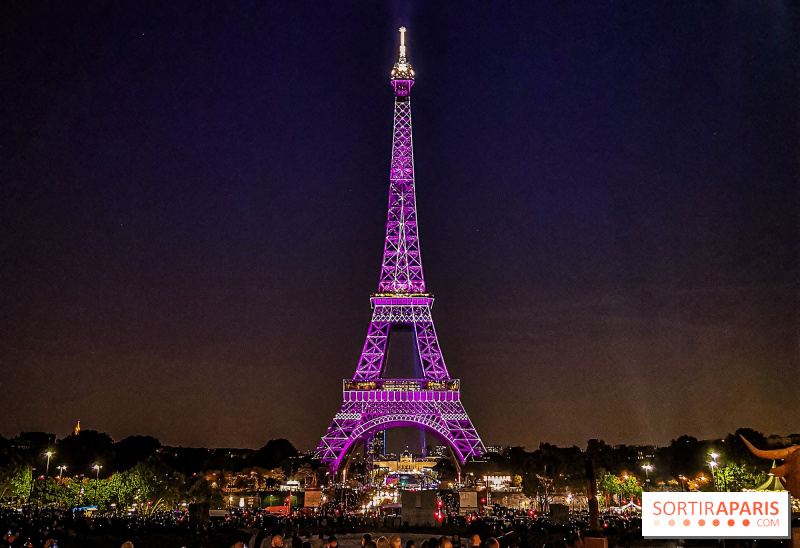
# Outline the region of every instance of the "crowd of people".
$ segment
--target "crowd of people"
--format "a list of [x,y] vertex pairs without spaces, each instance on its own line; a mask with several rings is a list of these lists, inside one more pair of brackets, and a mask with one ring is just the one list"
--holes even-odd
[[[0,509],[0,530],[3,534],[1,548],[116,548],[127,540],[126,548],[138,543],[151,548],[193,547],[280,548],[358,548],[359,539],[362,548],[583,548],[581,535],[584,530],[578,521],[569,525],[552,525],[545,519],[530,518],[512,514],[478,518],[461,527],[444,522],[433,528],[410,528],[398,518],[377,518],[343,512],[308,516],[275,516],[261,510],[235,511],[220,519],[193,519],[190,512],[163,512],[144,517],[133,515],[93,515],[59,509]],[[640,524],[633,522],[618,530],[605,532],[641,540]],[[438,536],[429,537],[425,532],[439,531]]]
[[[401,537],[395,533],[388,536],[380,536],[374,540],[371,533],[365,533],[361,540],[361,548],[413,548],[501,548],[497,538],[489,537],[482,543],[479,534],[473,534],[470,539],[470,543],[466,545],[462,543],[460,535],[433,537],[421,541],[418,546],[416,540],[410,539],[403,544]],[[267,535],[261,530],[253,535],[249,543],[241,541],[235,543],[231,548],[339,548],[338,538],[331,536],[325,540],[323,534],[314,539],[310,534],[306,539],[293,535],[286,546],[283,535],[277,534],[271,536]]]
[[120,545],[119,539],[170,538],[178,540],[191,537],[208,539],[208,546],[229,546],[228,540],[242,536],[233,523],[223,520],[194,524],[190,523],[186,514],[170,512],[156,513],[146,517],[131,515],[116,515],[98,516],[67,510],[26,508],[22,509],[0,509],[0,531],[2,535],[1,548],[89,548]]

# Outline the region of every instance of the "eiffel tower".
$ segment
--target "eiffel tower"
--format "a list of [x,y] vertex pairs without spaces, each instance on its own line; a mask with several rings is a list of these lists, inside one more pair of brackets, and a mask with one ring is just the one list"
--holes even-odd
[[[425,430],[449,445],[457,459],[463,464],[468,457],[483,455],[485,448],[460,401],[460,380],[450,378],[438,342],[432,318],[433,295],[426,292],[418,238],[414,175],[410,98],[415,74],[406,57],[405,28],[400,27],[399,57],[392,70],[390,78],[394,89],[395,109],[387,227],[378,292],[371,297],[373,312],[365,343],[353,378],[343,380],[343,402],[317,449],[317,456],[334,474],[353,445],[360,441],[367,443],[376,432],[396,427],[414,427]],[[382,379],[390,333],[397,327],[411,329],[415,343],[415,360],[421,368],[421,377],[410,379]]]

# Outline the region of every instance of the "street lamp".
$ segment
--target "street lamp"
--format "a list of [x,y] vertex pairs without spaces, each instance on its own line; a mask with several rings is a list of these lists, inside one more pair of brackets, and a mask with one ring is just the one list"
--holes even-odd
[[92,467],[96,472],[95,496],[96,501],[95,502],[99,510],[99,498],[98,494],[99,476],[100,470],[102,469],[102,465],[96,464],[95,463]]
[[685,487],[684,482],[685,482],[687,478],[685,476],[681,475],[679,475],[679,478],[681,482],[681,490],[684,491],[685,491]]
[[59,477],[63,479],[64,472],[67,468],[67,466],[63,465],[61,465],[56,467],[59,471],[60,469],[60,473]]
[[232,490],[232,486],[231,481],[235,479],[234,472],[234,467],[233,463],[234,455],[231,451],[229,454],[231,461],[231,478],[229,478],[228,486],[229,504],[228,508],[231,509],[232,503],[233,498],[231,494]]
[[715,491],[718,491],[716,479],[715,469],[718,465],[719,464],[715,461],[717,460],[713,460],[708,463],[708,464],[711,470],[713,482],[714,482],[714,487]]
[[645,465],[642,466],[642,467],[646,472],[646,481],[648,485],[648,489],[649,487],[649,470],[650,472],[653,468],[653,466],[649,464]]
[[43,454],[47,457],[46,474],[46,479],[49,475],[49,466],[51,457],[55,454],[55,453],[51,451],[47,451],[47,452]]
[[49,467],[51,457],[55,454],[51,451],[48,451],[43,454],[47,457],[46,471],[45,480],[45,506],[47,503],[48,487]]
[[718,465],[717,459],[720,455],[715,452],[711,452],[709,455],[712,460],[708,464],[711,470],[714,483],[715,492],[718,488],[716,478],[715,470]]

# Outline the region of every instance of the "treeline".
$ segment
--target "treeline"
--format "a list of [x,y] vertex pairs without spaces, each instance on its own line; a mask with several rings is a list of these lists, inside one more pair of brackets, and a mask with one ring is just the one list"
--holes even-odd
[[206,502],[221,507],[225,489],[245,477],[255,489],[267,489],[275,486],[291,475],[309,475],[311,458],[302,456],[286,439],[271,440],[259,450],[190,448],[164,446],[155,438],[148,436],[131,436],[115,443],[107,434],[91,430],[84,430],[58,440],[53,434],[38,432],[24,432],[12,439],[0,438],[0,504],[14,504],[57,505],[63,507],[98,506],[104,511],[136,504],[142,514],[175,507],[182,503]]
[[[584,492],[586,484],[586,460],[592,461],[598,481],[606,486],[608,492],[634,492],[646,483],[650,489],[675,490],[704,489],[736,490],[753,487],[758,481],[762,482],[773,463],[753,456],[740,438],[740,433],[758,448],[770,448],[800,443],[800,436],[795,434],[787,438],[766,435],[749,428],[741,428],[721,439],[701,440],[685,435],[671,441],[669,445],[663,447],[626,445],[612,446],[599,439],[590,439],[585,449],[575,446],[566,448],[543,443],[535,451],[527,451],[521,447],[507,447],[499,453],[490,453],[484,456],[483,462],[468,463],[463,470],[476,476],[497,473],[506,473],[515,476],[526,494],[532,495],[542,492],[546,486],[550,491],[568,489],[574,492]],[[456,474],[454,470],[444,470],[446,476]]]
[[209,470],[241,470],[252,466],[270,469],[281,467],[288,471],[295,460],[300,463],[310,459],[301,459],[298,451],[289,441],[282,439],[271,440],[259,450],[228,448],[190,448],[165,446],[152,436],[131,436],[115,442],[108,434],[91,430],[83,430],[78,434],[71,434],[61,439],[52,434],[41,432],[24,432],[12,439],[0,438],[0,468],[12,465],[29,465],[42,475],[96,475],[93,466],[102,466],[101,476],[131,470],[139,463],[155,462],[179,473],[188,474],[200,473]]
[[[0,503],[38,501],[74,506],[90,501],[99,505],[128,504],[137,501],[152,507],[162,501],[169,506],[184,501],[207,501],[218,504],[226,489],[236,488],[268,489],[287,479],[298,479],[304,483],[317,476],[321,481],[326,475],[318,472],[319,461],[302,454],[286,439],[271,440],[259,450],[191,448],[165,446],[151,436],[131,436],[116,442],[107,434],[90,429],[58,439],[50,433],[25,432],[12,439],[0,438]],[[590,439],[586,447],[558,447],[544,442],[532,452],[520,447],[507,447],[499,453],[490,453],[458,469],[447,459],[441,459],[435,469],[444,484],[459,477],[468,483],[490,474],[512,475],[514,483],[530,496],[568,489],[573,493],[584,492],[586,463],[592,462],[601,490],[610,494],[634,494],[646,485],[651,489],[711,489],[736,490],[750,488],[763,479],[772,463],[753,456],[741,440],[740,433],[759,448],[770,448],[800,442],[798,434],[783,439],[743,427],[721,439],[701,440],[683,435],[664,447],[624,445],[612,446],[601,440]],[[370,480],[364,465],[351,458],[349,478],[356,483]]]

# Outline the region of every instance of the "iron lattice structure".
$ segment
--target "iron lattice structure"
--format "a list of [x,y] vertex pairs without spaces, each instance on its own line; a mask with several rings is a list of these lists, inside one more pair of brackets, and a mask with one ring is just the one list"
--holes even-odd
[[[468,457],[483,455],[485,448],[460,400],[460,381],[450,378],[440,349],[432,317],[433,295],[426,293],[418,238],[411,119],[410,95],[414,82],[414,72],[406,57],[405,28],[401,28],[399,58],[391,73],[395,101],[393,140],[387,225],[378,293],[371,297],[373,313],[365,343],[353,378],[343,381],[343,403],[317,448],[317,456],[335,473],[352,446],[359,441],[366,441],[378,431],[403,426],[422,428],[449,444],[455,456],[463,463]],[[421,377],[413,379],[382,379],[392,327],[411,327],[415,343],[415,357],[421,368]]]

